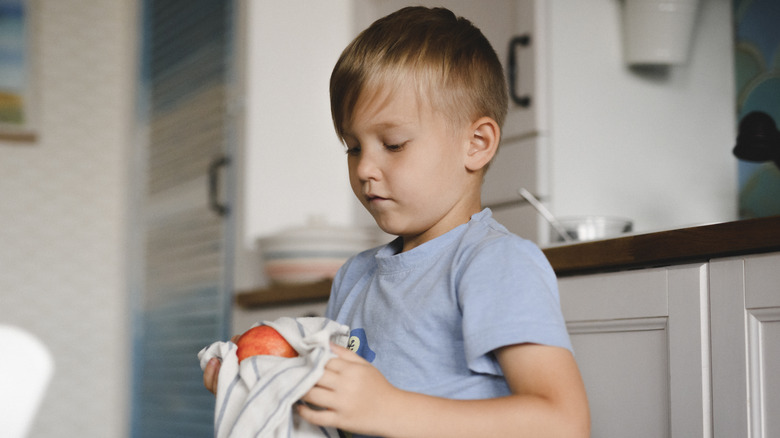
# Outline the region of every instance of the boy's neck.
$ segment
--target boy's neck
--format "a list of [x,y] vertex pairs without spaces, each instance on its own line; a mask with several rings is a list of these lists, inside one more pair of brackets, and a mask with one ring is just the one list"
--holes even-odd
[[421,234],[412,236],[401,236],[401,247],[400,252],[405,252],[415,248],[425,243],[433,240],[451,231],[461,225],[468,223],[471,219],[473,215],[479,213],[482,209],[481,205],[477,204],[476,208],[470,208],[463,211],[463,213],[456,217],[450,218],[445,222],[439,223],[433,228]]

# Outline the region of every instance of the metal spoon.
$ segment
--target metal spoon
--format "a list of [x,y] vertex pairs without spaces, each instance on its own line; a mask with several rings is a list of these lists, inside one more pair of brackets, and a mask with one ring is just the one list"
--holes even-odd
[[524,188],[520,188],[518,192],[524,198],[532,205],[564,240],[564,242],[574,242],[565,229],[557,220],[554,216],[534,195]]

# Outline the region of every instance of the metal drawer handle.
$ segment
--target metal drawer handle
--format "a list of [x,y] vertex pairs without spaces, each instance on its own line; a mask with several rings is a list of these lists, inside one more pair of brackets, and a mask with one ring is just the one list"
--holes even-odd
[[516,36],[511,39],[509,44],[508,65],[508,77],[510,97],[514,103],[524,108],[530,107],[531,103],[531,99],[530,95],[518,96],[518,89],[519,82],[518,73],[518,63],[516,51],[518,47],[525,48],[531,45],[531,36],[525,33],[524,35]]
[[220,169],[225,167],[230,164],[230,160],[226,155],[213,160],[210,164],[208,170],[209,208],[220,216],[226,216],[229,212],[229,207],[225,204],[220,202],[219,195],[219,179]]

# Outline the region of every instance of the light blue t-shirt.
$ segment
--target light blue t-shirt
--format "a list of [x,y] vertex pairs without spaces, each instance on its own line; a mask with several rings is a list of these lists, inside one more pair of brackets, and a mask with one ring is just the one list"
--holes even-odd
[[351,327],[350,347],[381,371],[391,384],[404,390],[455,399],[475,399],[499,397],[510,393],[497,361],[491,352],[500,347],[521,343],[538,343],[572,349],[561,312],[555,274],[541,251],[536,245],[509,232],[492,218],[491,210],[486,209],[472,216],[470,221],[437,238],[406,252],[400,253],[400,239],[357,255],[344,265],[335,278],[326,316]]

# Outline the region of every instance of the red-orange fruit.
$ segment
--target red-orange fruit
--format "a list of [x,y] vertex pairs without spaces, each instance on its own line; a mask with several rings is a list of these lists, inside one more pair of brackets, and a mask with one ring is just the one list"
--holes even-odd
[[256,355],[271,355],[290,358],[299,355],[279,332],[272,327],[264,325],[260,325],[252,328],[241,335],[237,342],[237,355],[239,362],[248,357]]

